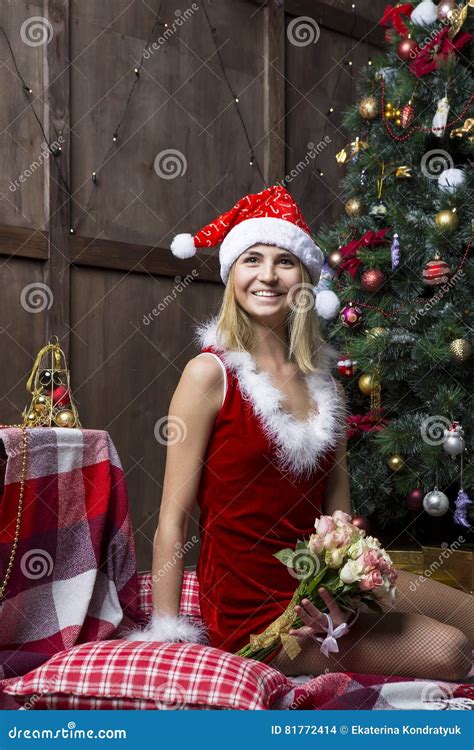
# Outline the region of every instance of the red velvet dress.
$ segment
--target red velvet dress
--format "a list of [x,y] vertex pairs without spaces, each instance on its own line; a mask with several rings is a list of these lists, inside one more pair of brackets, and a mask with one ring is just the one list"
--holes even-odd
[[273,554],[284,548],[294,547],[298,539],[307,539],[314,530],[314,520],[321,514],[328,472],[334,461],[335,443],[345,430],[346,418],[345,407],[329,370],[322,375],[309,374],[306,381],[318,413],[310,423],[303,423],[282,409],[279,402],[283,397],[267,373],[258,373],[250,353],[225,350],[217,344],[215,319],[200,328],[201,351],[215,353],[224,365],[226,374],[226,394],[211,433],[202,470],[197,499],[201,511],[199,524],[201,544],[197,567],[201,613],[208,629],[210,645],[234,653],[248,643],[250,635],[260,633],[284,612],[299,582]]

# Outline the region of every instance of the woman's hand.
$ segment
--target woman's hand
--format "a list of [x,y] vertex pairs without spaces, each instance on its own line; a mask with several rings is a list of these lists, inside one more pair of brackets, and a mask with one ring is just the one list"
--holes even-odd
[[[306,624],[299,628],[290,630],[288,634],[301,637],[313,637],[316,635],[324,635],[327,631],[327,619],[323,613],[308,599],[303,599],[300,605],[295,606],[295,611],[299,618]],[[328,607],[329,612],[335,628],[342,624],[347,622],[351,613],[344,612],[339,606],[329,591],[321,587],[318,591],[321,597]]]

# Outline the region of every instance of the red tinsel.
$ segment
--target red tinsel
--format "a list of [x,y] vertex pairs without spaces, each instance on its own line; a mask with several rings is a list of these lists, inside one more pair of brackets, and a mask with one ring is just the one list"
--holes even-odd
[[382,406],[377,415],[372,413],[350,415],[347,420],[348,427],[347,436],[349,438],[353,437],[361,433],[376,432],[382,430],[390,421],[386,418],[381,418],[384,410]]
[[447,59],[449,55],[453,55],[459,50],[472,38],[472,34],[464,32],[457,34],[453,41],[448,37],[450,27],[446,27],[439,31],[436,35],[428,44],[418,51],[414,60],[409,64],[409,69],[412,74],[418,77],[426,75],[434,71],[442,59]]
[[346,245],[340,248],[339,251],[343,259],[338,266],[336,270],[338,274],[343,270],[350,274],[351,277],[354,278],[361,263],[361,262],[356,256],[357,250],[364,246],[373,245],[379,245],[388,241],[383,238],[389,229],[387,227],[376,231],[368,230],[363,236],[356,240],[352,240]]
[[379,25],[386,26],[392,25],[400,36],[406,37],[408,34],[408,30],[402,18],[403,15],[409,17],[413,9],[413,5],[410,2],[393,7],[389,4],[388,4],[380,21],[379,20]]

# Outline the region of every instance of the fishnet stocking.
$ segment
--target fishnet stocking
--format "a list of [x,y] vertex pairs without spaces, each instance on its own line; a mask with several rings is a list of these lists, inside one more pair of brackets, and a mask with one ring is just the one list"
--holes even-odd
[[447,680],[461,680],[469,674],[474,643],[474,600],[471,595],[431,580],[420,581],[419,577],[401,570],[397,581],[398,601],[393,609],[387,604],[382,615],[362,611],[348,634],[338,639],[339,652],[326,657],[319,651],[320,643],[311,639],[300,640],[301,652],[292,659],[282,648],[271,665],[288,675],[319,674],[326,672],[348,671]]

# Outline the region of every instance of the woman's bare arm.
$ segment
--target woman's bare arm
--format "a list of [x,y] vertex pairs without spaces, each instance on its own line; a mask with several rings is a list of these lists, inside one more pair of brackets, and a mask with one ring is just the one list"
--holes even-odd
[[[336,510],[341,510],[351,515],[350,486],[347,465],[347,433],[339,441],[336,446],[334,465],[330,468],[323,509],[324,515],[330,515]],[[345,395],[344,390],[341,384],[337,383],[342,396],[345,400]]]
[[185,559],[182,549],[186,542],[190,520],[199,484],[205,453],[214,421],[222,403],[223,389],[223,373],[220,366],[213,357],[198,356],[187,363],[171,401],[168,414],[169,426],[176,439],[169,441],[167,448],[165,472],[158,527],[154,536],[152,574],[152,586],[153,612],[158,615],[168,614],[176,617],[179,611]]

